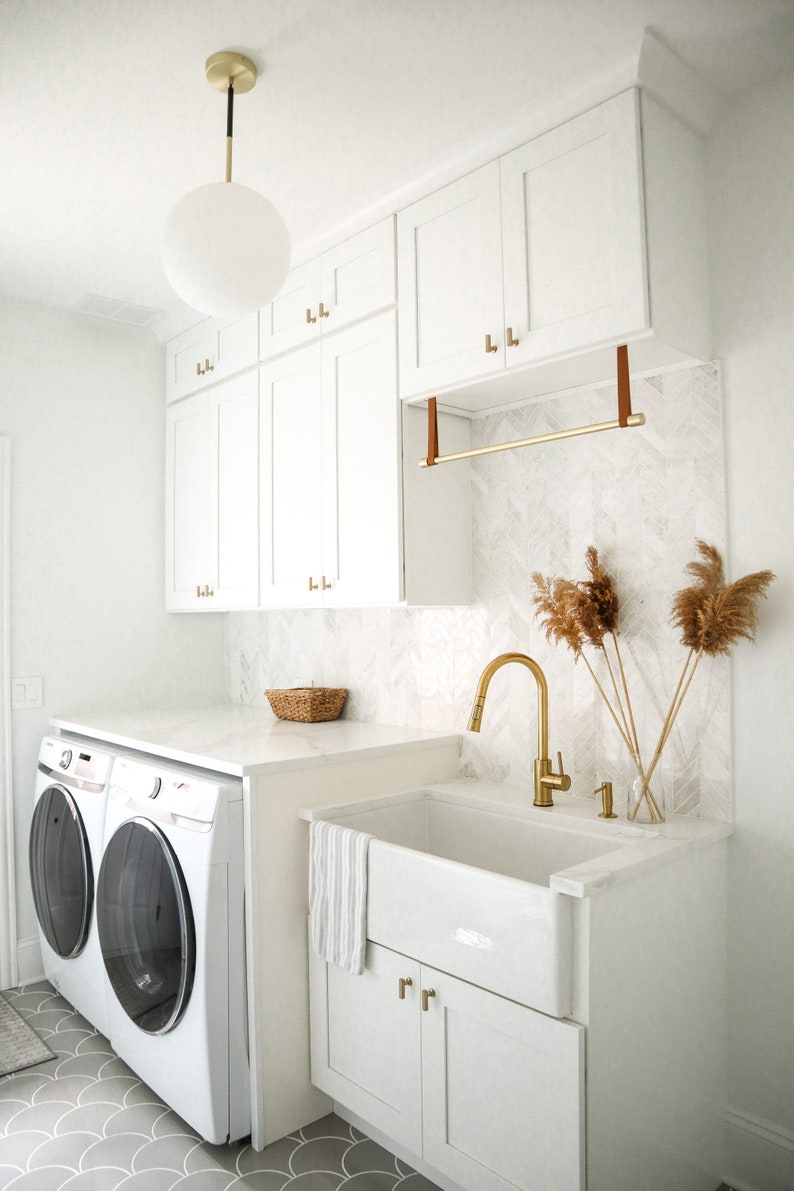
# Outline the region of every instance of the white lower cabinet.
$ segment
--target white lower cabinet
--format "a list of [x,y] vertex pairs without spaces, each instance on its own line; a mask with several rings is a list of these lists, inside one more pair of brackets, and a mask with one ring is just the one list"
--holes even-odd
[[257,503],[258,477],[258,400],[256,371],[248,373],[167,407],[166,422],[166,608],[170,610],[218,610],[258,606],[258,526]]
[[584,1027],[552,1018],[369,942],[365,974],[356,977],[310,956],[312,1082],[344,1107],[461,1187],[475,1191],[580,1191],[584,1186]]

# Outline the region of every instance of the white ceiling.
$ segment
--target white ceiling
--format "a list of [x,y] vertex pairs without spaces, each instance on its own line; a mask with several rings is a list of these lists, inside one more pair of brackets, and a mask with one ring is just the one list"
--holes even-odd
[[224,176],[225,100],[204,81],[204,61],[215,50],[237,49],[253,59],[261,72],[256,88],[235,103],[234,178],[267,194],[290,227],[295,257],[388,196],[398,197],[414,179],[432,175],[541,96],[596,69],[613,54],[639,42],[646,26],[727,98],[764,81],[794,62],[794,2],[787,0],[0,0],[0,294],[58,306],[73,306],[92,294],[173,313],[181,307],[159,266],[159,237],[167,212],[184,191]]

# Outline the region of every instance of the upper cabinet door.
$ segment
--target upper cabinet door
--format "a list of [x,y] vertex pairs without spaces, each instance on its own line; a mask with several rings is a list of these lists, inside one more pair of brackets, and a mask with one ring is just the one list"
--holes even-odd
[[265,360],[309,342],[319,334],[318,317],[318,301],[320,282],[320,269],[319,260],[315,259],[290,270],[282,288],[273,300],[260,311],[260,357]]
[[258,605],[259,568],[258,555],[258,378],[255,370],[216,388],[208,396],[210,457],[208,482],[211,499],[209,509],[209,535],[214,565],[214,598],[205,600],[208,607],[253,608]]
[[505,323],[513,332],[506,354],[508,366],[546,359],[620,336],[631,337],[649,326],[643,218],[643,194],[638,92],[628,91],[501,158],[501,185]]
[[168,408],[166,416],[166,609],[171,610],[184,610],[202,607],[211,601],[202,597],[203,585],[209,585],[211,564],[209,545],[208,513],[210,498],[208,479],[210,446],[206,394],[199,394]]
[[263,606],[319,605],[322,564],[322,427],[321,346],[317,342],[260,368],[260,495],[261,567],[260,599]]
[[415,395],[504,369],[499,163],[493,162],[398,213],[398,287],[400,298],[400,395]]
[[395,271],[394,216],[390,217],[352,237],[310,261],[291,270],[279,294],[260,313],[260,359],[266,360],[303,345],[324,334],[328,334],[395,303]]
[[393,305],[396,297],[395,248],[395,218],[391,216],[376,225],[324,253],[320,259],[321,273],[320,299],[322,308],[318,305],[317,311],[322,333],[329,333]]
[[395,379],[396,335],[394,312],[385,312],[329,338],[322,347],[323,463],[323,582],[325,604],[355,604],[401,600],[400,422]]
[[166,400],[170,403],[255,365],[258,357],[258,320],[257,311],[239,318],[223,319],[206,319],[173,339],[166,345]]

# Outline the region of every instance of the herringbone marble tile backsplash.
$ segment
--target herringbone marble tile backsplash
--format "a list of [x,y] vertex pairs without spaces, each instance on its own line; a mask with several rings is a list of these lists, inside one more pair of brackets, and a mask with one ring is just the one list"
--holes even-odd
[[[530,603],[532,572],[583,579],[585,548],[595,545],[620,594],[621,644],[641,746],[652,752],[686,653],[669,623],[670,598],[689,581],[684,570],[699,537],[725,551],[723,447],[718,367],[706,364],[632,382],[632,409],[646,415],[646,427],[589,436],[484,457],[472,462],[474,606],[453,608],[380,608],[229,613],[227,620],[227,683],[231,701],[268,708],[264,688],[315,685],[348,686],[347,718],[462,732],[462,771],[469,776],[531,784],[537,736],[535,683],[523,667],[507,666],[492,680],[479,737],[464,732],[479,672],[488,660],[504,651],[527,652],[544,667],[550,691],[550,743],[553,755],[560,749],[575,792],[588,795],[601,780],[612,779],[619,800],[628,775],[627,754],[586,670],[565,648],[547,643]],[[666,799],[676,812],[720,818],[730,817],[729,660],[703,659],[661,764]],[[589,392],[561,395],[472,422],[473,446],[509,440],[615,418],[616,390],[609,386]]]

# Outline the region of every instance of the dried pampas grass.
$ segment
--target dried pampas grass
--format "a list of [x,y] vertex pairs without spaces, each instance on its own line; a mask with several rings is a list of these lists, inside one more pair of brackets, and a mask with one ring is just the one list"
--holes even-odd
[[[595,546],[589,546],[584,556],[589,578],[579,582],[558,578],[548,579],[534,572],[532,600],[548,640],[568,645],[577,660],[583,658],[642,779],[642,794],[631,813],[633,819],[645,798],[652,821],[664,818],[648,787],[702,656],[728,655],[733,645],[743,638],[754,642],[758,624],[757,605],[776,576],[770,571],[755,572],[726,585],[722,558],[715,546],[696,540],[698,556],[685,566],[695,582],[675,594],[671,609],[671,623],[680,630],[682,643],[689,651],[647,770],[643,768],[633,712],[618,642],[619,599],[611,578],[602,566]],[[583,649],[588,644],[603,654],[612,691],[611,698],[599,680]],[[606,647],[609,641],[614,655],[614,666]]]

